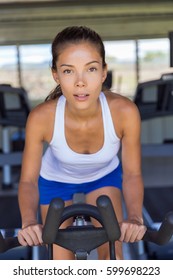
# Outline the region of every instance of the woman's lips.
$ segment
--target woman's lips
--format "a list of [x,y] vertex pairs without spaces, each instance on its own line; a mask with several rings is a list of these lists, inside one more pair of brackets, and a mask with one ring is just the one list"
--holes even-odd
[[87,100],[89,95],[87,94],[76,94],[74,95],[75,99],[77,99],[79,101],[83,101]]

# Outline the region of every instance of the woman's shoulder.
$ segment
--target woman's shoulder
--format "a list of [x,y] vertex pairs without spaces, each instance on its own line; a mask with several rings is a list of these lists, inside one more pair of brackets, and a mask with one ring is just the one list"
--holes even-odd
[[29,118],[36,119],[38,119],[43,120],[48,118],[54,116],[56,110],[57,100],[57,99],[55,100],[51,100],[43,102],[34,107],[31,111],[29,115]]
[[119,126],[124,127],[124,125],[126,125],[130,123],[136,123],[136,124],[140,122],[140,116],[139,111],[135,103],[127,97],[123,96],[120,94],[115,93],[111,92],[109,92],[105,94],[105,95],[107,99],[108,103],[111,113],[112,117],[116,127]]
[[52,136],[54,125],[55,114],[56,110],[57,100],[52,100],[41,103],[34,108],[31,111],[28,117],[26,128],[26,131],[29,133],[33,134],[40,139],[42,139],[45,141],[49,142]]
[[140,122],[140,115],[137,107],[133,101],[126,97],[116,93],[111,92],[107,92],[105,95],[109,106],[113,121],[115,129],[119,138],[123,137],[125,131],[129,131],[129,127],[133,127],[136,126],[137,128]]
[[134,102],[127,97],[117,93],[110,91],[106,91],[105,94],[107,100],[110,108],[114,110],[118,110],[120,112],[131,110],[136,110],[136,106]]
[[33,108],[29,114],[27,121],[27,126],[39,128],[43,127],[47,128],[47,127],[51,126],[52,123],[54,123],[55,114],[56,108],[57,100],[49,100],[51,101],[46,101],[39,104]]

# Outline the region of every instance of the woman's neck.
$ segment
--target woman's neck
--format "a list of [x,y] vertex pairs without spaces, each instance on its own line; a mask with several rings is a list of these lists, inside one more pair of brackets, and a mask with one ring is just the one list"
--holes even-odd
[[77,110],[73,108],[67,103],[66,102],[66,106],[65,113],[67,117],[74,120],[78,122],[85,123],[98,116],[99,115],[100,115],[101,110],[100,101],[98,100],[93,106],[87,109],[79,110]]

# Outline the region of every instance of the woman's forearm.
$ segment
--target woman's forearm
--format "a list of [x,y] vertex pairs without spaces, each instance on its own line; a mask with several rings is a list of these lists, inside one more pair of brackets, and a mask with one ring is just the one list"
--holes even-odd
[[131,220],[140,221],[138,222],[143,223],[142,212],[143,203],[144,191],[143,183],[141,175],[136,175],[138,176],[129,176],[124,178],[123,181],[123,194],[125,202],[127,213],[128,219]]
[[36,224],[37,223],[37,219],[38,203],[39,199],[38,188],[30,183],[22,182],[19,184],[19,191],[18,196],[20,212],[21,212],[22,224],[22,228],[32,224]]

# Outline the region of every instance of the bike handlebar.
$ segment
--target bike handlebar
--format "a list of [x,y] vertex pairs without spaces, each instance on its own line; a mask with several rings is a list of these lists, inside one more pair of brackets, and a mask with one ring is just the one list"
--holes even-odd
[[3,237],[1,231],[0,234],[0,253],[3,253],[11,249],[17,247],[22,245],[19,242],[17,237],[9,237],[5,238]]
[[113,206],[109,197],[105,195],[103,195],[98,197],[96,203],[102,218],[103,225],[105,229],[108,236],[108,240],[111,241],[115,241],[119,239],[121,235],[119,224],[114,210],[113,207]]
[[168,243],[171,238],[173,234],[173,212],[170,212],[166,214],[164,220],[163,220],[161,225],[159,229],[160,230],[154,230],[150,229],[150,230],[148,229],[145,234],[143,238],[144,241],[152,242],[158,245],[163,245],[167,243]]
[[[108,240],[115,241],[119,239],[120,235],[120,230],[119,226],[112,204],[108,196],[102,195],[97,200],[97,207],[92,205],[82,204],[77,204],[70,206],[64,208],[64,202],[60,199],[54,199],[50,205],[45,224],[43,231],[43,240],[47,242],[44,243],[53,244],[55,240],[59,226],[66,218],[72,217],[73,214],[78,215],[90,215],[98,220],[102,224],[105,229],[108,236]],[[169,242],[173,234],[173,212],[166,213],[166,215],[159,229],[160,230],[147,229],[147,230],[143,238],[143,240],[148,242],[152,242],[158,245],[163,245]],[[0,253],[2,253],[17,246],[21,246],[19,242],[17,237],[12,237],[4,238],[0,231]]]

